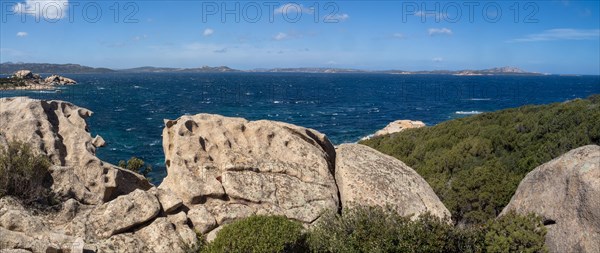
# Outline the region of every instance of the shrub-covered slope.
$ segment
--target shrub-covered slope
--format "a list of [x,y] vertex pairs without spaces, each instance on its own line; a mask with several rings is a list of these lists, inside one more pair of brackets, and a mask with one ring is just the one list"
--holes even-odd
[[401,160],[416,170],[431,186],[452,214],[454,220],[460,224],[470,224],[481,223],[498,215],[510,200],[520,182],[528,172],[540,165],[572,149],[589,144],[600,144],[600,94],[589,98],[539,106],[525,106],[448,121],[432,127],[408,130],[400,133],[367,140],[362,143]]

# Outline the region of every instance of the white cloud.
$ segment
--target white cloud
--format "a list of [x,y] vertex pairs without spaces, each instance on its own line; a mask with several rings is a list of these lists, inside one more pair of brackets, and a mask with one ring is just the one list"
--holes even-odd
[[134,42],[135,41],[139,41],[147,38],[148,36],[144,34],[145,35],[137,36],[133,37]]
[[278,34],[273,37],[273,39],[279,41],[284,40],[290,37],[285,33],[281,32],[278,33]]
[[447,28],[432,28],[428,29],[429,36],[440,35],[451,35],[453,34],[452,30],[451,30]]
[[67,16],[69,3],[68,4],[68,0],[27,0],[22,3],[18,3],[13,6],[13,11],[20,14],[24,14],[31,15],[37,18],[43,18],[49,20],[56,20],[64,18]]
[[392,33],[392,38],[399,39],[405,39],[406,37],[404,34],[400,33],[394,33],[393,35]]
[[203,35],[206,36],[210,36],[214,34],[214,30],[210,28],[206,28],[203,32]]
[[444,59],[441,57],[435,57],[437,58],[433,58],[432,61],[438,63],[443,61]]
[[274,12],[276,14],[290,14],[294,13],[309,14],[313,14],[314,10],[311,8],[304,7],[303,5],[295,3],[286,3],[275,9]]
[[348,14],[344,13],[342,14],[335,14],[327,15],[324,17],[324,21],[330,23],[334,23],[346,21],[350,17]]
[[26,32],[17,32],[16,36],[19,37],[24,37],[28,36],[28,33]]
[[600,29],[592,29],[588,30],[582,29],[549,29],[551,30],[546,30],[540,33],[526,35],[525,37],[511,40],[507,42],[532,42],[545,41],[568,40],[585,40],[600,39]]

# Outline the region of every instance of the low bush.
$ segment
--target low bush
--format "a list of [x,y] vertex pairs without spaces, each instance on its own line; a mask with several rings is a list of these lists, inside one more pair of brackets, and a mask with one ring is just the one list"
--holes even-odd
[[305,243],[305,236],[303,233],[303,227],[300,223],[288,220],[287,218],[280,216],[252,216],[224,226],[222,230],[217,233],[216,239],[207,245],[201,252],[244,252],[265,253],[288,252],[306,252]]
[[143,160],[136,157],[131,157],[127,162],[123,160],[119,161],[118,165],[122,168],[135,172],[142,175],[150,180],[149,175],[149,174],[152,170],[152,166],[150,165],[145,165],[145,163]]
[[487,229],[485,236],[486,247],[486,251],[490,253],[513,252],[531,253],[540,252],[549,252],[544,244],[545,236],[547,232],[541,217],[532,214],[525,216],[521,216],[512,212],[495,220],[488,222]]
[[49,188],[51,184],[51,178],[48,169],[51,164],[45,156],[34,154],[29,145],[21,142],[9,142],[7,147],[4,149],[0,146],[0,198],[4,196],[13,196],[23,201],[26,205],[37,204],[46,205],[54,203],[54,199]]
[[510,214],[496,220],[490,220],[486,225],[463,228],[457,228],[438,218],[425,214],[414,220],[399,215],[390,209],[374,207],[358,207],[347,211],[342,215],[331,213],[324,215],[308,234],[308,245],[313,252],[419,252],[442,252],[446,253],[461,252],[546,252],[544,245],[545,230],[540,218],[534,215],[524,216]]

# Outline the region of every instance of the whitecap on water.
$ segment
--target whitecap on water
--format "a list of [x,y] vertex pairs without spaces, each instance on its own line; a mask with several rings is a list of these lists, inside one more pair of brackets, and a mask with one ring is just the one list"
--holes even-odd
[[465,100],[474,101],[490,101],[493,99],[489,98],[469,98],[471,99],[467,99]]
[[33,93],[48,94],[56,93],[58,91],[54,90],[41,90],[39,91],[32,91]]
[[464,115],[473,115],[480,114],[483,112],[477,111],[456,111],[455,114]]

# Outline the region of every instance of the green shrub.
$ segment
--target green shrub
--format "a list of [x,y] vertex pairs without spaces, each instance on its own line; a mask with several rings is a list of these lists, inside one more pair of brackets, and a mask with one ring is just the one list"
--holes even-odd
[[145,162],[143,160],[136,157],[132,157],[126,162],[123,160],[119,161],[118,165],[122,168],[135,172],[142,175],[150,180],[148,176],[149,174],[152,170],[152,166],[150,165],[145,166]]
[[252,216],[224,226],[222,230],[217,233],[216,239],[209,244],[202,252],[252,252],[256,253],[295,252],[306,252],[305,241],[302,225],[297,222],[291,221],[284,217],[280,216]]
[[53,203],[54,200],[48,186],[51,184],[51,178],[48,169],[51,164],[45,156],[38,155],[34,155],[29,145],[19,142],[9,142],[7,149],[0,148],[0,197],[7,196],[13,196],[21,200],[27,205],[34,204],[40,204],[45,205]]
[[396,134],[370,139],[361,143],[402,160],[418,172],[431,186],[435,192],[450,211],[455,222],[459,224],[482,224],[498,215],[507,204],[524,176],[536,167],[573,149],[581,146],[600,143],[600,95],[588,98],[540,106],[525,106],[448,121],[431,127],[407,130]]
[[512,212],[495,220],[488,222],[487,229],[485,236],[486,251],[490,253],[513,252],[533,253],[540,252],[549,252],[545,245],[545,236],[547,232],[541,217],[532,214],[525,216],[520,216]]
[[422,215],[416,220],[401,216],[391,209],[376,207],[358,207],[345,210],[343,215],[332,213],[324,215],[310,232],[308,238],[308,242],[312,250],[316,252],[446,252],[469,252],[466,243],[470,243],[468,239],[474,237],[470,235],[458,234],[448,222],[427,214]]
[[312,252],[408,252],[412,253],[423,252],[465,253],[474,252],[545,252],[544,242],[545,230],[540,218],[534,215],[524,216],[510,214],[496,220],[491,220],[484,225],[461,228],[455,227],[440,219],[427,214],[421,215],[418,219],[414,220],[399,215],[391,209],[374,207],[358,207],[346,211],[341,215],[331,213],[324,215],[308,233],[308,244]]
[[399,245],[399,230],[409,222],[409,219],[402,217],[391,211],[375,207],[359,207],[351,209],[346,209],[343,216],[333,212],[324,214],[310,232],[308,238],[308,243],[311,249],[316,252],[390,252],[401,249],[402,245]]

